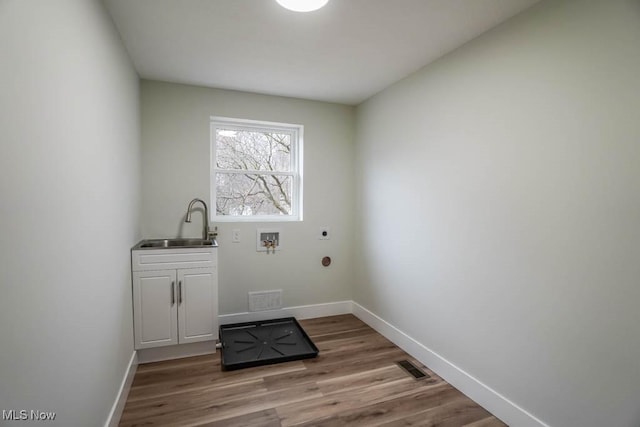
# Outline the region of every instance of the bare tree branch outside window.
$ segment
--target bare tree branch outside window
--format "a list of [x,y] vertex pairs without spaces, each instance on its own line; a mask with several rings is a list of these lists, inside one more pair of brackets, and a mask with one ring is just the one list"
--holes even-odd
[[292,153],[292,137],[290,133],[229,129],[216,127],[216,164],[216,215],[244,216],[249,215],[292,215],[293,182]]

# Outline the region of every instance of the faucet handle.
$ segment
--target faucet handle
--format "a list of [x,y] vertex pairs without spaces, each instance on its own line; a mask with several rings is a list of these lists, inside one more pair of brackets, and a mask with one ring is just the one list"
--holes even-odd
[[208,232],[207,239],[214,240],[217,238],[218,232],[218,227],[214,225],[213,229]]

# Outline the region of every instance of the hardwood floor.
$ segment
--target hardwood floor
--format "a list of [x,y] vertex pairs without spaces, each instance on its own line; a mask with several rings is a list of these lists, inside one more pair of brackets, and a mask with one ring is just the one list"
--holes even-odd
[[[320,350],[318,358],[226,372],[221,371],[219,354],[139,365],[119,426],[201,426],[216,427],[257,426],[261,427],[294,426],[379,426],[498,427],[504,424],[354,316],[344,315],[299,321]],[[395,363],[404,359],[409,360],[431,377],[417,380]]]

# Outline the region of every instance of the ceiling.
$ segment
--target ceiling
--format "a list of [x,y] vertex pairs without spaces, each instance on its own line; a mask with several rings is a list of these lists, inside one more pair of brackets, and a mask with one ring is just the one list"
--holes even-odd
[[295,13],[282,8],[273,0],[104,0],[137,69],[142,78],[356,105],[390,85],[527,8],[539,0],[331,0],[323,9],[308,13]]

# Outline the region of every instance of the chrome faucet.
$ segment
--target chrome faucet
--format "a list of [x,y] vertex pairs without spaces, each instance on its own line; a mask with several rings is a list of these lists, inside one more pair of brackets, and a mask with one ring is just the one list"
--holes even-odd
[[185,222],[190,223],[191,221],[191,215],[193,207],[195,203],[199,202],[203,205],[204,209],[203,224],[203,240],[208,240],[213,238],[212,233],[210,233],[209,225],[208,208],[206,203],[202,199],[196,198],[189,203],[186,217]]

